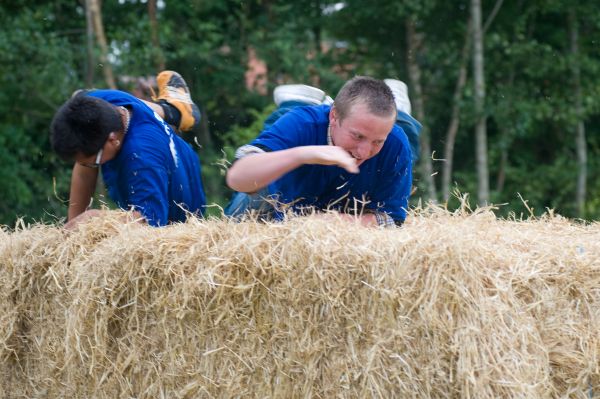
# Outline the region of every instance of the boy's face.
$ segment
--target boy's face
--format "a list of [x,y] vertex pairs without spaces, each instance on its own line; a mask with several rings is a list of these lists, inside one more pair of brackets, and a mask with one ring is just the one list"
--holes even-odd
[[103,162],[104,154],[104,145],[97,153],[96,155],[90,156],[86,156],[80,153],[75,156],[75,162],[87,167],[94,168],[99,168]]
[[120,148],[120,142],[117,138],[116,133],[110,133],[106,141],[96,154],[88,156],[79,152],[75,157],[75,162],[87,167],[94,168],[98,168],[104,163],[115,158]]
[[357,161],[357,166],[378,154],[382,147],[393,126],[395,119],[395,114],[388,117],[376,116],[369,112],[368,107],[362,103],[357,103],[352,106],[348,115],[344,120],[339,120],[334,106],[329,115],[332,141],[334,145],[341,147],[350,153]]

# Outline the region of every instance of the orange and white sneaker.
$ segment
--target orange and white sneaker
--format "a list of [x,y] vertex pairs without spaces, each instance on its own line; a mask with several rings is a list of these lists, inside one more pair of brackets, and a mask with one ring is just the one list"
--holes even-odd
[[181,112],[181,118],[178,128],[182,131],[188,131],[194,128],[200,122],[201,116],[198,106],[192,101],[189,89],[185,81],[180,74],[174,71],[162,71],[157,76],[158,96],[152,96],[152,99],[156,102],[163,100],[167,102]]

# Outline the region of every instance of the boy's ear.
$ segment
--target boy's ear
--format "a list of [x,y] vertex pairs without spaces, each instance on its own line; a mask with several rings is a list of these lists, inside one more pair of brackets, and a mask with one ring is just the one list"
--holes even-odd
[[335,107],[336,106],[332,106],[330,112],[330,122],[335,122],[337,119],[337,111]]
[[107,140],[108,141],[112,144],[114,144],[119,141],[117,138],[117,134],[114,132],[110,132],[112,133],[109,133]]

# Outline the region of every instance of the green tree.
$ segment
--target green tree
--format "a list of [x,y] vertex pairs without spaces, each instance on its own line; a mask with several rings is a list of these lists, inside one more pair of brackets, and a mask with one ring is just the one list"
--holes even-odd
[[[428,163],[415,169],[416,200],[437,196],[431,188],[440,186],[445,201],[451,187],[474,194],[478,189],[474,133],[477,114],[474,110],[473,70],[463,55],[469,19],[469,1],[445,2],[439,0],[407,1],[378,0],[369,4],[360,1],[302,0],[291,2],[282,0],[154,2],[105,0],[100,2],[109,59],[118,88],[133,91],[135,78],[155,75],[163,65],[183,74],[204,114],[202,126],[186,138],[199,148],[209,200],[223,206],[229,194],[222,177],[234,148],[258,133],[263,120],[272,108],[271,91],[279,83],[306,83],[316,85],[334,96],[345,80],[356,74],[398,78],[407,82],[429,138]],[[486,21],[484,46],[486,99],[483,111],[487,129],[491,203],[508,203],[499,210],[501,214],[529,212],[518,198],[519,193],[537,213],[550,207],[567,216],[581,215],[581,193],[577,203],[578,179],[581,192],[583,165],[591,178],[600,172],[600,51],[600,11],[593,0],[570,2],[565,0],[501,2],[482,2],[482,22]],[[13,224],[18,216],[48,220],[65,215],[71,165],[56,158],[48,146],[48,128],[54,112],[76,88],[106,86],[98,43],[88,46],[85,2],[21,0],[0,5],[0,83],[0,183],[3,188],[0,200],[0,223]],[[246,89],[245,75],[250,48],[267,64],[267,94]],[[584,210],[587,218],[600,218],[600,181],[587,177]],[[575,14],[578,29],[577,52],[573,51],[568,14]],[[448,154],[447,145],[452,144],[451,166],[434,154]],[[585,124],[585,139],[576,140],[578,127]],[[577,65],[580,78],[579,95],[573,67]],[[413,26],[416,36],[408,36],[407,24]],[[587,150],[587,162],[582,162],[581,149]],[[447,133],[455,125],[455,140]],[[436,173],[445,168],[444,177]],[[450,197],[449,207],[457,203]]]
[[13,224],[17,217],[24,217],[28,220],[52,219],[65,214],[63,208],[64,192],[68,191],[68,177],[63,165],[50,150],[48,139],[49,122],[55,110],[65,97],[77,75],[72,66],[80,62],[78,37],[81,27],[72,23],[81,10],[73,8],[70,2],[63,1],[50,4],[43,2],[20,2],[0,8],[0,22],[4,28],[0,31],[0,81],[3,88],[0,92],[0,162],[0,184],[3,194],[0,203],[0,223]]

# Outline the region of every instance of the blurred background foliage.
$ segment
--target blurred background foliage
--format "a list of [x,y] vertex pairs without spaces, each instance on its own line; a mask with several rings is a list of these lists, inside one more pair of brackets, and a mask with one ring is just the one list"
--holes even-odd
[[[185,137],[197,150],[203,163],[203,177],[209,202],[223,207],[231,194],[224,184],[224,174],[236,148],[259,133],[264,118],[273,110],[272,90],[281,83],[304,83],[318,86],[334,97],[344,81],[356,74],[407,81],[415,110],[415,94],[422,107],[423,123],[429,134],[431,155],[420,160],[431,165],[433,177],[424,176],[422,168],[416,166],[414,203],[431,200],[454,207],[459,203],[455,197],[443,198],[442,179],[447,131],[456,106],[459,125],[454,145],[451,190],[469,194],[474,207],[478,183],[474,131],[478,115],[475,111],[471,44],[466,44],[473,1],[407,0],[343,1],[313,0],[185,1],[159,0],[53,0],[17,0],[0,4],[0,188],[0,224],[13,225],[17,219],[53,221],[66,217],[71,166],[59,160],[49,149],[48,128],[55,110],[79,87],[108,87],[105,71],[111,68],[118,88],[148,98],[147,84],[163,67],[182,73],[203,113],[203,124]],[[549,208],[568,217],[596,220],[600,215],[600,122],[600,9],[594,1],[538,0],[485,1],[480,5],[484,24],[483,49],[485,64],[487,146],[491,203],[500,204],[499,216],[530,214],[519,193],[537,216]],[[85,9],[93,2],[98,3],[108,47],[108,60],[104,63],[96,35],[90,38]],[[583,208],[577,205],[582,173],[585,190]],[[254,77],[248,75],[252,63],[267,67]],[[465,85],[456,90],[462,64],[466,69]],[[583,126],[585,135],[583,146],[577,144],[577,131]],[[436,185],[434,199],[428,185]],[[582,164],[582,147],[587,158]]]

